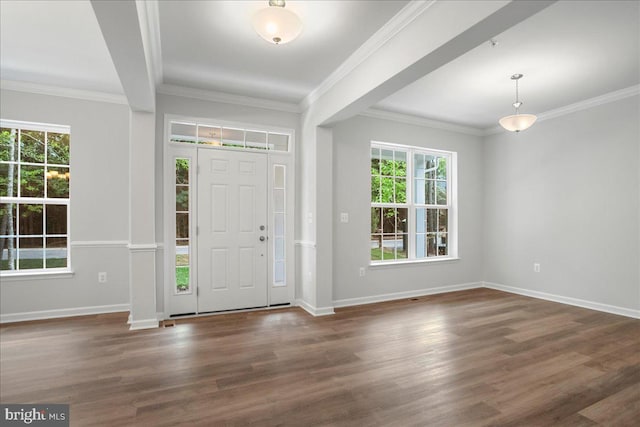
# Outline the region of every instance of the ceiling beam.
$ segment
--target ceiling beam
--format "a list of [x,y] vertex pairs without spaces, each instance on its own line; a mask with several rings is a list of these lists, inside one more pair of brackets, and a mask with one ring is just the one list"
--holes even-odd
[[92,6],[123,88],[130,107],[134,111],[140,111],[151,112],[155,111],[155,78],[152,60],[150,52],[145,52],[145,41],[148,37],[146,28],[142,28],[137,2],[128,0],[124,1],[91,0]]
[[438,1],[428,7],[419,10],[420,15],[411,21],[384,44],[344,76],[310,105],[306,113],[308,122],[318,125],[330,125],[358,114],[403,88],[535,14],[552,4],[555,0],[518,0],[514,1]]
[[145,52],[147,56],[147,64],[150,65],[150,69],[156,85],[156,88],[163,83],[163,72],[161,48],[161,43],[159,13],[159,5],[158,0],[135,0],[138,10],[143,37],[143,43],[145,48]]

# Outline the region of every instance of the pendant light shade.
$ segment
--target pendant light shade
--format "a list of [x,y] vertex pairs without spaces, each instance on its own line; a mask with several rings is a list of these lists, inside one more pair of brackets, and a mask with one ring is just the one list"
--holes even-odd
[[525,130],[534,124],[537,119],[536,115],[528,114],[517,114],[504,117],[499,120],[499,124],[505,129],[509,131],[516,132],[520,131]]
[[510,77],[516,82],[516,101],[513,105],[515,108],[515,114],[504,117],[499,120],[499,124],[506,130],[514,132],[519,132],[527,129],[533,125],[538,118],[532,114],[520,114],[519,109],[523,103],[519,101],[518,80],[524,76],[521,74],[515,74]]
[[285,9],[285,1],[270,0],[268,7],[257,12],[253,17],[252,23],[255,30],[262,38],[275,45],[288,43],[298,37],[302,30],[303,26],[299,17],[294,13]]

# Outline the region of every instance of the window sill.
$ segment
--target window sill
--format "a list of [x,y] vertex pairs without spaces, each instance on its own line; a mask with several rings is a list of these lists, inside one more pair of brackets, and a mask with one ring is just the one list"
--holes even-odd
[[447,258],[423,259],[416,260],[398,261],[388,262],[374,263],[370,263],[368,267],[373,268],[396,267],[404,265],[415,265],[435,263],[440,263],[455,262],[460,260],[460,257],[445,257]]
[[75,273],[71,270],[61,270],[59,271],[47,271],[29,272],[11,273],[7,273],[3,272],[0,276],[3,283],[13,281],[47,280],[48,279],[64,279],[73,277]]

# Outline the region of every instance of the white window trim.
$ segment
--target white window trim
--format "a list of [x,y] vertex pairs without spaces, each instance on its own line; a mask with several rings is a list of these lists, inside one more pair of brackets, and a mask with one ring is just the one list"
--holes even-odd
[[[407,259],[381,260],[371,260],[369,254],[369,267],[381,267],[418,264],[425,264],[460,260],[458,250],[458,207],[457,190],[458,186],[457,177],[457,152],[424,147],[407,145],[371,140],[369,146],[369,159],[371,159],[371,149],[375,148],[407,151],[407,181],[406,185],[407,197],[407,203],[401,204],[391,203],[375,203],[370,199],[369,207],[380,207],[407,208],[408,238]],[[448,184],[447,188],[448,232],[448,254],[443,256],[436,256],[421,258],[416,258],[416,252],[415,209],[420,207],[439,208],[443,205],[416,205],[414,201],[413,187],[414,183],[413,168],[413,158],[416,153],[448,157],[447,168]],[[371,183],[371,174],[369,165],[369,183]]]
[[74,270],[62,268],[50,268],[52,269],[26,270],[7,271],[1,276],[4,281],[18,281],[38,279],[65,279],[73,277],[75,273]]
[[[63,235],[50,235],[46,233],[46,225],[45,218],[43,218],[43,244],[46,245],[46,238],[66,237],[67,241],[67,267],[33,269],[11,270],[0,270],[0,276],[7,281],[18,281],[22,278],[26,280],[34,278],[42,279],[55,278],[67,278],[73,276],[74,272],[72,268],[71,237],[71,215],[70,202],[71,198],[69,193],[69,198],[53,198],[45,197],[41,198],[27,197],[0,197],[0,204],[22,204],[63,205],[67,205],[67,232]],[[0,119],[0,127],[5,128],[11,128],[54,133],[70,134],[70,126],[63,125],[33,122],[3,119]],[[71,164],[63,165],[45,162],[46,163],[38,163],[22,162],[18,161],[13,163],[21,165],[31,165],[47,167],[66,167],[71,174]],[[21,237],[16,230],[16,240]],[[46,192],[46,181],[45,183],[45,194]],[[46,251],[44,247],[42,251]]]

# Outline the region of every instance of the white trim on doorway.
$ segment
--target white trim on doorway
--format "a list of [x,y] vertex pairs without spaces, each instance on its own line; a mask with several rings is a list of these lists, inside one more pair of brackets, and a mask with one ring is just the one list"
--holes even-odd
[[[199,150],[220,150],[250,153],[259,153],[265,155],[268,160],[269,170],[269,204],[272,200],[272,176],[275,166],[285,165],[286,187],[286,251],[286,286],[276,286],[272,283],[273,269],[269,268],[268,297],[268,305],[295,304],[294,220],[295,212],[295,129],[249,123],[233,122],[211,118],[202,118],[169,114],[164,114],[163,153],[164,174],[162,181],[164,200],[163,210],[164,214],[164,254],[157,254],[164,258],[164,305],[163,317],[168,319],[171,314],[190,313],[198,314],[197,300],[198,296],[197,271],[197,232],[198,216],[196,199],[197,191],[197,162]],[[191,158],[192,171],[188,182],[193,186],[190,190],[190,253],[191,271],[190,282],[192,286],[191,292],[174,293],[174,253],[172,240],[175,236],[174,218],[175,212],[175,184],[172,170],[175,169],[174,158]],[[181,124],[233,129],[241,129],[289,136],[288,151],[253,149],[191,143],[192,136],[180,142],[171,142],[171,122],[177,122]],[[174,305],[176,297],[180,299],[178,311]],[[273,222],[273,214],[269,211],[269,223]],[[269,242],[273,237],[273,230],[269,229]]]

